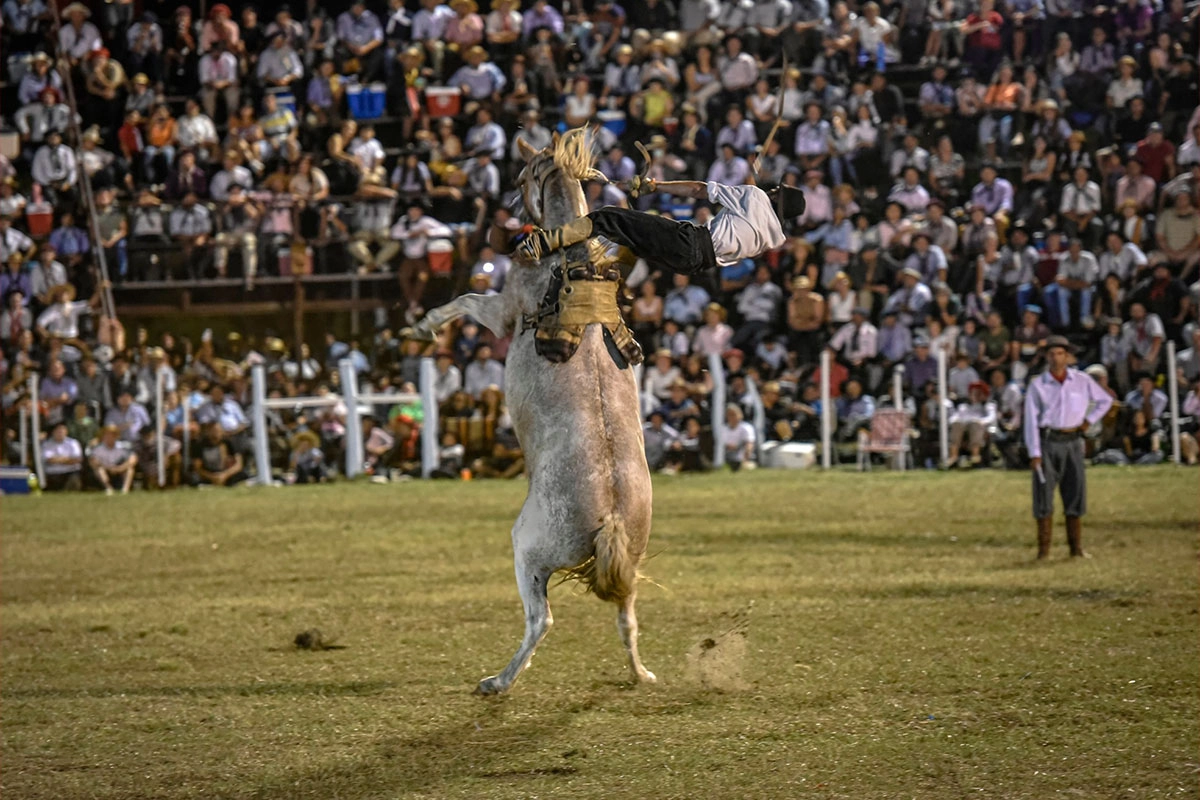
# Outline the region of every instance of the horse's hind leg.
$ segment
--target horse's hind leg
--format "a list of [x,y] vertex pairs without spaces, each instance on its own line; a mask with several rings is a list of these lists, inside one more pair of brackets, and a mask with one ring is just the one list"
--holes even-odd
[[636,589],[633,589],[622,603],[618,612],[617,622],[619,631],[628,656],[630,668],[635,682],[655,683],[656,679],[655,675],[646,669],[640,658],[638,650],[638,624],[635,611]]
[[525,632],[520,646],[507,666],[497,675],[486,678],[479,683],[475,694],[486,695],[504,693],[528,665],[537,647],[552,627],[553,621],[547,597],[547,582],[555,569],[544,565],[545,550],[534,546],[537,542],[530,541],[532,532],[526,520],[528,511],[528,506],[519,518],[513,532],[514,556],[516,578],[525,613]]

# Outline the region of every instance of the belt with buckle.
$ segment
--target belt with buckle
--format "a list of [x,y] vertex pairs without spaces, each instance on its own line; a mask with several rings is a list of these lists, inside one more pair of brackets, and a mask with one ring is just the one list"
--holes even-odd
[[1043,428],[1043,433],[1048,439],[1069,440],[1077,438],[1083,431],[1082,425],[1074,428],[1062,429]]

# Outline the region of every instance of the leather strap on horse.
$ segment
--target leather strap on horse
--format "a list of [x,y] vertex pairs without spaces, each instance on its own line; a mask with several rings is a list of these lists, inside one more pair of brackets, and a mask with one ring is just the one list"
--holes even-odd
[[555,267],[551,274],[551,281],[536,313],[522,316],[522,332],[531,329],[535,330],[535,350],[552,363],[564,363],[574,355],[581,343],[587,325],[597,323],[603,326],[624,358],[631,364],[642,363],[643,355],[640,347],[625,324],[617,304],[617,295],[620,285],[620,272],[614,269],[598,268],[590,263],[568,263],[566,269]]

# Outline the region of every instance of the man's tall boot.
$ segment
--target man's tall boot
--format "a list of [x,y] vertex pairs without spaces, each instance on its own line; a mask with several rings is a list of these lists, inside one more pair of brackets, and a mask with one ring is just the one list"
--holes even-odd
[[1049,557],[1051,545],[1053,524],[1053,516],[1049,516],[1036,519],[1037,525],[1038,548],[1037,557],[1038,560],[1043,560]]
[[1081,518],[1077,516],[1067,516],[1066,521],[1067,534],[1071,557],[1088,557],[1083,549],[1081,543],[1082,531]]

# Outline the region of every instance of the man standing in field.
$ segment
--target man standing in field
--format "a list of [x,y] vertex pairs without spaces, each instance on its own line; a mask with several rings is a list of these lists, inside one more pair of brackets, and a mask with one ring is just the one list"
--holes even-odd
[[1112,404],[1112,399],[1088,374],[1067,366],[1073,347],[1064,336],[1049,336],[1046,342],[1047,370],[1031,381],[1025,400],[1025,440],[1033,472],[1033,515],[1037,521],[1038,559],[1048,558],[1051,545],[1055,486],[1059,487],[1064,507],[1070,555],[1074,557],[1085,557],[1081,542],[1081,518],[1086,510],[1086,485],[1083,434],[1088,427],[1103,418]]

